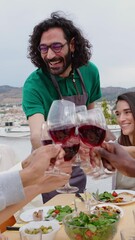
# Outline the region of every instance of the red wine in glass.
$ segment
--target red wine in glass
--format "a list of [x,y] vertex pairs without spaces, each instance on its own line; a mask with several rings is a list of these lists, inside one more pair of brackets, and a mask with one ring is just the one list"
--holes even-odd
[[[79,149],[80,144],[75,144],[71,146],[66,145],[62,145],[63,150],[64,148],[65,153],[64,160],[66,161],[70,161],[77,153]],[[42,140],[42,145],[46,145],[51,144],[54,142],[50,139],[46,140]],[[56,160],[57,159],[51,159],[51,163],[52,163],[54,164]]]
[[44,145],[48,145],[53,143],[54,142],[50,139],[46,140],[41,140],[43,146]]
[[63,150],[64,148],[65,153],[64,160],[66,161],[70,161],[77,153],[79,149],[80,145],[80,143],[76,144],[71,145],[73,146],[63,145],[62,146]]
[[[65,100],[61,99],[63,100],[54,100],[50,108],[47,119],[47,123],[49,132],[52,139],[56,144],[62,144],[62,146],[66,151],[66,155],[68,155],[64,158],[69,161],[75,153],[76,155],[76,153],[75,149],[71,151],[73,145],[78,144],[79,142],[79,137],[77,142],[75,131],[77,123],[76,118],[76,112],[75,105],[73,102]],[[69,183],[68,183],[63,187],[56,190],[60,193],[71,193],[75,192],[79,190],[77,187],[73,186],[71,187]],[[77,148],[78,150],[78,145]]]
[[[53,141],[50,139],[45,139],[47,140],[41,140],[42,144],[42,145],[46,145],[53,144]],[[52,158],[50,161],[51,164],[54,165],[56,161],[56,158]]]
[[106,134],[106,130],[97,126],[93,125],[92,125],[86,124],[88,125],[83,125],[78,128],[79,136],[83,143],[90,147],[93,147],[101,145],[105,138]]
[[63,144],[69,139],[73,136],[75,136],[75,126],[69,126],[71,127],[66,126],[62,126],[62,128],[56,129],[50,129],[49,132],[52,138],[55,143],[63,143]]

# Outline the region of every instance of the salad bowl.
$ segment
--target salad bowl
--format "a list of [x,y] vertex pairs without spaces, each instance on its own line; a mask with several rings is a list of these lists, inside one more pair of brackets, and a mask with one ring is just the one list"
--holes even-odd
[[101,212],[94,214],[81,212],[77,214],[73,213],[65,216],[63,220],[64,229],[70,240],[77,240],[75,239],[84,240],[112,240],[112,239],[117,231],[118,223],[119,225],[120,215],[116,213],[110,214],[106,212],[102,213]]

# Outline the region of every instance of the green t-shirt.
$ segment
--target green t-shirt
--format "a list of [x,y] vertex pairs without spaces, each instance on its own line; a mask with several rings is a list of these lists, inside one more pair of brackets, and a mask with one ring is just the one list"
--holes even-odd
[[[42,69],[38,69],[35,71],[29,76],[24,84],[23,91],[23,104],[22,102],[23,109],[27,117],[34,115],[32,114],[40,113],[47,117],[50,107],[53,101],[59,99],[59,95],[57,91],[55,86],[53,85],[52,81],[48,72],[43,72]],[[99,73],[97,68],[93,63],[89,62],[88,65],[83,66],[78,69],[80,70],[84,83],[88,96],[87,102],[86,105],[87,105],[95,101],[101,97],[100,82]],[[68,96],[77,95],[76,90],[72,81],[72,76],[66,77],[68,78],[64,78],[57,76],[56,75],[56,79],[58,83],[62,96]],[[74,79],[75,77],[77,87],[81,95],[82,93],[82,87],[80,78],[76,71],[75,72]]]

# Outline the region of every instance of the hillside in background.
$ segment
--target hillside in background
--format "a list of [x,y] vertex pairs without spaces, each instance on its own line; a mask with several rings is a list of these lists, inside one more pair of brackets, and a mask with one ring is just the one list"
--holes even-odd
[[7,86],[9,85],[3,85],[5,86],[0,86],[0,103],[1,105],[6,104],[20,104],[22,101],[22,88]]
[[133,88],[128,88],[114,87],[108,87],[104,88],[100,88],[102,89],[102,98],[100,99],[104,98],[109,101],[116,101],[114,100],[118,97],[117,96],[125,92],[130,92],[130,91],[134,92],[135,91],[135,87]]
[[[0,103],[1,105],[6,104],[20,104],[22,101],[22,88],[14,87],[6,85],[2,86],[0,86]],[[124,92],[135,91],[135,87],[133,88],[129,88],[113,87],[107,87],[105,88],[101,88],[102,92],[102,99],[101,97],[100,101],[104,98],[109,101],[115,101],[118,95],[124,93]]]

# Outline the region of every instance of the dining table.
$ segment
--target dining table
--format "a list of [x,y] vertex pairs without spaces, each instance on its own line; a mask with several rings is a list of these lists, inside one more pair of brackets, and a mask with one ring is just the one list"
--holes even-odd
[[[120,219],[117,231],[114,237],[113,236],[113,240],[120,240],[120,230],[124,228],[133,227],[135,227],[135,222],[133,216],[133,212],[131,211],[135,210],[135,203],[133,200],[133,202],[119,206],[120,207],[122,208],[124,214],[123,215]],[[59,194],[55,196],[47,202],[40,207],[47,206],[52,206],[61,205],[63,206],[68,205],[72,207],[74,207],[74,204],[75,194]],[[60,230],[56,233],[55,240],[69,240],[69,238],[66,233],[64,229],[64,226],[61,224]],[[8,230],[3,233],[4,235],[9,237],[9,240],[20,240],[19,233],[19,231],[10,231]],[[80,210],[85,210],[85,203],[78,199],[77,202],[77,206],[79,209]],[[24,222],[23,224],[25,224]],[[17,225],[16,223],[15,225]]]

